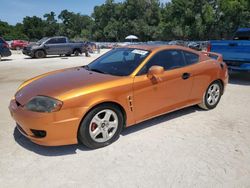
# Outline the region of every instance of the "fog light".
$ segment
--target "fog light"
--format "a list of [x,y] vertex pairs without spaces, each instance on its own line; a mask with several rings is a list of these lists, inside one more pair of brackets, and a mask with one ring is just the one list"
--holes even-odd
[[40,130],[38,130],[30,129],[32,133],[33,133],[35,137],[40,138],[44,138],[46,135],[46,131]]

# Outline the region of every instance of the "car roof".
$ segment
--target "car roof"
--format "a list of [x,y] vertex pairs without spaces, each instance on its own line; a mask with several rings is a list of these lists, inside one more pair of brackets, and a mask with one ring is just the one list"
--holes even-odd
[[195,51],[189,48],[178,45],[130,45],[125,47],[130,48],[134,48],[144,50],[151,51],[155,51],[167,49],[177,49],[184,50],[192,52],[193,52]]

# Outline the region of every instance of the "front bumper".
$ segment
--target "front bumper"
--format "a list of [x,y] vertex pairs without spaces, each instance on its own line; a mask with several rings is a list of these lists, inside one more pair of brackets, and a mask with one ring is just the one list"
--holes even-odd
[[23,54],[28,56],[32,56],[30,57],[34,56],[34,55],[33,51],[25,47],[22,51]]
[[[83,114],[87,109],[83,108],[76,108],[64,110],[60,110],[59,112],[47,113],[41,113],[33,112],[25,110],[14,98],[10,103],[9,108],[11,115],[16,122],[18,126],[17,127],[20,132],[26,137],[30,139],[31,141],[40,145],[50,146],[54,146],[74,144],[78,143],[77,137],[77,133]],[[43,131],[46,133],[44,137],[37,134],[33,131]]]

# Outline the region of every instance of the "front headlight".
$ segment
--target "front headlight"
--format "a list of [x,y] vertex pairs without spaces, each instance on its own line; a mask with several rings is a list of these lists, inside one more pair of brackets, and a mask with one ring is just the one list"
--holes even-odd
[[37,96],[33,98],[32,98],[25,106],[26,109],[31,111],[38,112],[43,112],[48,113],[58,111],[60,110],[63,104],[62,101],[60,101],[56,99],[50,97],[42,96]]

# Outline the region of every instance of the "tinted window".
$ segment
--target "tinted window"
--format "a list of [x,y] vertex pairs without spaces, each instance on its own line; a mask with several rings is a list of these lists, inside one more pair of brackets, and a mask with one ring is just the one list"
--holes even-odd
[[3,39],[1,37],[0,39],[0,43],[4,43]]
[[199,62],[199,55],[193,53],[187,52],[184,51],[184,55],[186,60],[187,65],[195,64],[195,63]]
[[57,39],[53,38],[55,39],[50,39],[50,40],[45,43],[47,44],[56,44],[57,43]]
[[162,51],[154,55],[149,61],[142,69],[139,74],[141,74],[139,75],[145,74],[148,72],[149,68],[155,65],[156,65],[164,67],[165,70],[169,70],[182,67],[185,66],[185,62],[182,54],[181,51],[177,50],[164,50],[166,51]]
[[57,43],[66,43],[66,38],[58,38],[57,41]]

